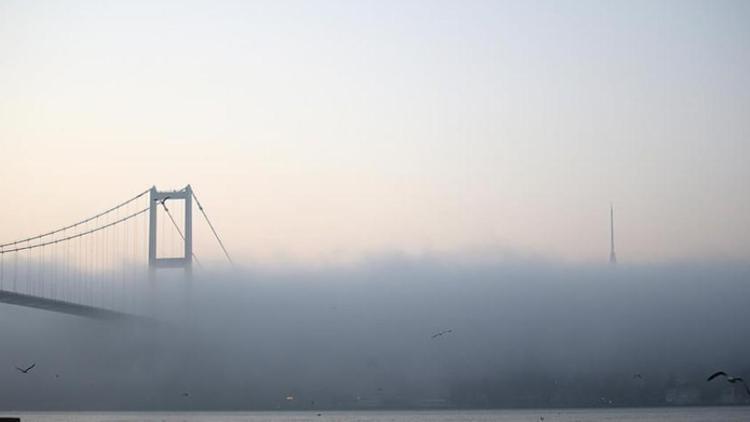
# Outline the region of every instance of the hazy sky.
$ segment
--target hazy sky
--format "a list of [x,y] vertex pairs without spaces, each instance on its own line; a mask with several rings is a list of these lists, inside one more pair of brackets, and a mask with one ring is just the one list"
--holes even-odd
[[192,183],[236,257],[253,262],[335,262],[392,252],[521,255],[594,262],[608,259],[608,202],[615,202],[618,251],[621,262],[727,258],[750,259],[750,1],[574,1],[568,2],[314,1],[303,2],[1,1],[0,14],[0,240],[12,240],[79,219],[155,185],[165,189]]

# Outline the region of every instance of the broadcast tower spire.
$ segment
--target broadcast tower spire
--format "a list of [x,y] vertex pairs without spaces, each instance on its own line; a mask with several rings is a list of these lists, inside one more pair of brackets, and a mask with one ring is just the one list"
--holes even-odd
[[613,206],[610,202],[610,227],[611,243],[610,256],[609,260],[610,264],[616,264],[617,261],[615,252],[614,233],[614,227]]

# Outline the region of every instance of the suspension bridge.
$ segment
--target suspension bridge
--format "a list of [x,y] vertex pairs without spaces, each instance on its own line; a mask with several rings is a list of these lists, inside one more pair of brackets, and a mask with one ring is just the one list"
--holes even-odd
[[0,303],[8,304],[97,319],[114,320],[137,318],[145,314],[146,300],[160,269],[182,269],[188,281],[192,276],[194,266],[201,266],[193,248],[193,202],[197,206],[227,260],[231,264],[232,260],[215,228],[191,187],[187,185],[183,190],[160,191],[153,187],[143,191],[127,200],[85,219],[38,235],[0,244]]

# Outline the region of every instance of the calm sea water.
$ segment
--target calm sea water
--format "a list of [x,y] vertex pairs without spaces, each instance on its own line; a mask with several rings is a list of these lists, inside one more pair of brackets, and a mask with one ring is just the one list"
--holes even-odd
[[532,421],[539,422],[543,418],[544,422],[633,421],[641,422],[666,421],[696,422],[701,421],[721,422],[738,421],[750,421],[750,407],[714,407],[710,408],[610,409],[600,410],[586,409],[564,410],[509,410],[487,411],[385,411],[329,412],[321,411],[319,417],[317,412],[127,412],[96,413],[92,412],[74,413],[16,413],[0,412],[0,416],[20,416],[22,421],[55,422],[81,421],[86,422],[133,422],[137,421],[154,422],[195,422],[199,421],[218,422],[260,421],[281,422],[388,422],[423,421],[447,422]]

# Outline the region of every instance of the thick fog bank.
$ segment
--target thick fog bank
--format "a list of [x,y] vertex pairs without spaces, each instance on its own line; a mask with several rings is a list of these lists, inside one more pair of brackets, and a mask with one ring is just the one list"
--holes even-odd
[[[346,268],[197,275],[189,286],[183,279],[163,277],[151,291],[150,312],[164,322],[153,326],[105,323],[0,304],[0,407],[6,409],[307,409],[336,408],[590,406],[745,403],[744,391],[724,382],[705,383],[706,375],[717,368],[750,378],[749,331],[750,265],[725,264],[595,267],[542,264],[448,264],[429,260],[389,259]],[[38,367],[25,376],[13,368],[33,361]],[[453,331],[432,339],[434,333],[449,329]]]

